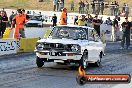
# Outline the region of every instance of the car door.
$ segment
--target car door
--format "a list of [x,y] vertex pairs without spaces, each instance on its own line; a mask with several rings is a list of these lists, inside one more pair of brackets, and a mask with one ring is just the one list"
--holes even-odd
[[99,59],[99,55],[102,49],[103,50],[102,46],[103,48],[103,43],[102,43],[100,38],[96,32],[92,27],[90,30],[89,28],[89,39],[88,37],[89,43],[89,60],[92,61],[97,61]]

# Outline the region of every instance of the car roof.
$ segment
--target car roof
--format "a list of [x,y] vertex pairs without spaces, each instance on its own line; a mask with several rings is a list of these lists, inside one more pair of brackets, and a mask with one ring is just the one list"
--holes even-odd
[[84,28],[91,29],[95,29],[93,28],[88,26],[84,26],[72,25],[59,25],[55,27],[73,27]]

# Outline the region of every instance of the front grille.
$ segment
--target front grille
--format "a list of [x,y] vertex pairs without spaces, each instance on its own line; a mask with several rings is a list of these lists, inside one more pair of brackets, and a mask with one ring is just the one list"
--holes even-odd
[[58,43],[45,43],[44,45],[44,49],[47,50],[51,50],[54,49],[52,50],[65,51],[71,51],[71,45],[66,45]]

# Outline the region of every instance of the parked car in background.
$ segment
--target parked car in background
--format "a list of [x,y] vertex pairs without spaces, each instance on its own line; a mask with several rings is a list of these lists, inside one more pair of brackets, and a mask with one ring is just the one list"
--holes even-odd
[[83,66],[83,68],[85,68],[87,67],[89,63],[93,63],[97,66],[100,66],[101,62],[101,58],[102,58],[104,54],[105,44],[103,43],[98,35],[94,29],[94,28],[83,26],[79,26],[73,25],[75,26],[62,25],[64,26],[58,26],[54,27],[50,34],[48,38],[39,40],[37,42],[35,50],[37,58],[36,59],[36,63],[38,67],[42,67],[44,64],[44,62],[53,62],[69,64],[72,63],[78,64]]
[[43,27],[43,19],[44,21],[43,16],[39,15],[29,15],[30,19],[28,22],[26,22],[25,26],[28,27]]

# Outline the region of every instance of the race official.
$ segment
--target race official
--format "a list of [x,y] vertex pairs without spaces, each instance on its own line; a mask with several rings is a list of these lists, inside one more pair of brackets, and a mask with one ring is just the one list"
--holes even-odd
[[[16,21],[16,27],[14,33],[14,38],[21,38],[19,37],[25,38],[24,26],[26,21],[26,17],[23,15],[21,10],[18,10],[18,14],[12,19]],[[13,20],[12,23],[14,22]]]
[[62,25],[67,25],[67,9],[65,8],[63,8],[61,14],[59,24]]

